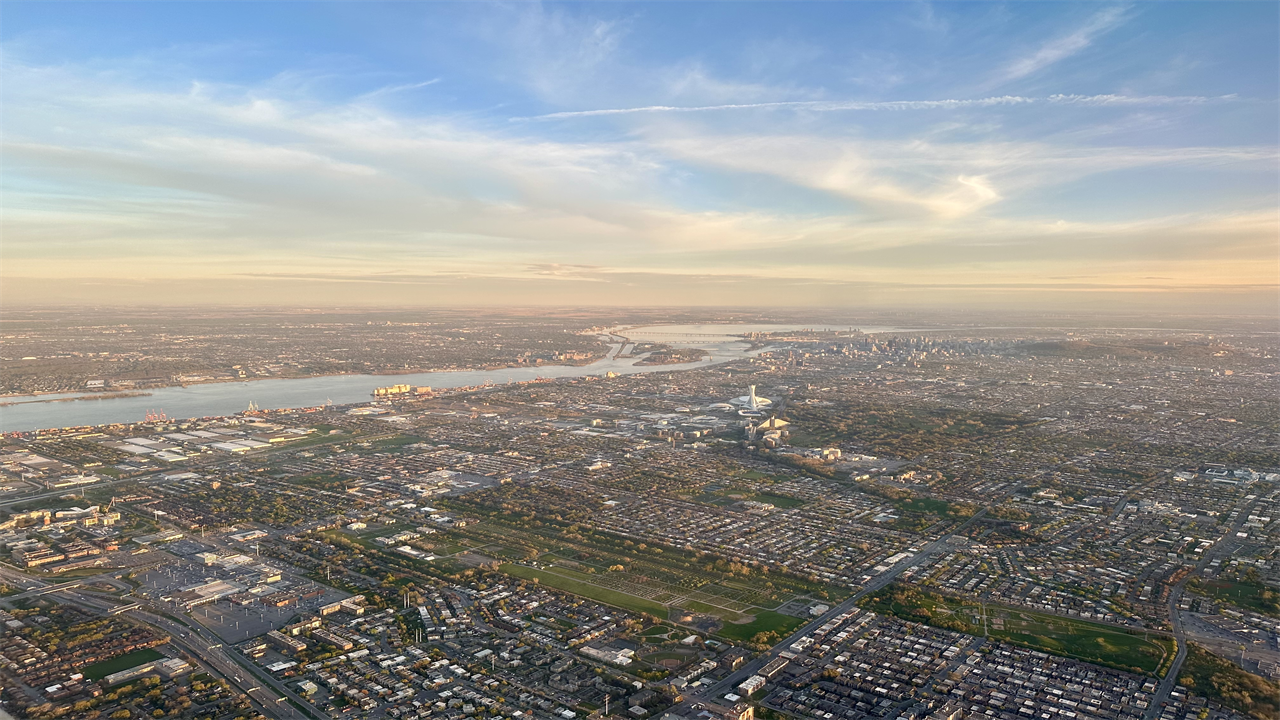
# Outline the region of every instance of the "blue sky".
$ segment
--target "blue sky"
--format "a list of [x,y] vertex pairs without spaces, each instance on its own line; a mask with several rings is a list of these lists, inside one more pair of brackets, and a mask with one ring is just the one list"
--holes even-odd
[[442,303],[947,305],[1274,311],[1277,276],[1277,115],[1280,7],[1274,3],[303,3],[9,3],[3,8],[4,298],[13,303],[109,302],[438,304]]

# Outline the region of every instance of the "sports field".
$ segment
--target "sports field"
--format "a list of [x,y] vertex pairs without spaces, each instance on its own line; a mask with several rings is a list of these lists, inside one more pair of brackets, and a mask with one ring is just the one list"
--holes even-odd
[[726,623],[717,633],[726,639],[740,641],[749,641],[759,633],[776,633],[779,638],[784,637],[802,624],[804,620],[794,617],[770,611],[762,611],[755,614],[755,619],[749,623],[741,624]]

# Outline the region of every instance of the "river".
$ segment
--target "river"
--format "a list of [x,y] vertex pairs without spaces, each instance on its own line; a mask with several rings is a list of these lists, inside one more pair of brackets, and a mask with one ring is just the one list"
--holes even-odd
[[[798,330],[847,330],[849,326],[704,324],[700,325],[661,325],[612,329],[612,336],[635,342],[656,342],[708,350],[709,357],[698,362],[651,366],[637,366],[638,358],[617,358],[623,342],[612,343],[606,358],[584,366],[556,365],[473,371],[448,371],[395,375],[343,375],[214,383],[154,389],[142,396],[106,397],[92,393],[78,393],[0,397],[0,426],[0,433],[143,421],[150,410],[160,411],[175,419],[230,415],[246,410],[251,402],[261,409],[312,407],[327,403],[342,404],[368,402],[375,387],[402,384],[442,389],[533,380],[539,378],[557,378],[674,371],[704,367],[755,355],[741,336],[745,333]],[[897,327],[860,328],[865,332],[894,332]]]

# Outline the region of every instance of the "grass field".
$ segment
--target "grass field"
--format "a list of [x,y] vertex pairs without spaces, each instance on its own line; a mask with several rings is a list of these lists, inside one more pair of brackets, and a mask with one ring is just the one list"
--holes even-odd
[[110,674],[135,667],[139,665],[164,658],[163,654],[153,649],[141,649],[86,667],[82,672],[88,678],[92,680],[100,680]]
[[929,498],[921,497],[897,503],[898,508],[905,511],[946,515],[951,513],[951,505],[945,501]]
[[694,656],[694,652],[685,652],[663,651],[646,655],[643,659],[647,662],[655,662],[663,660],[673,660],[686,661]]
[[1231,603],[1243,608],[1275,617],[1280,617],[1280,591],[1268,587],[1257,581],[1244,580],[1218,579],[1200,581],[1194,586],[1195,590],[1217,600]]
[[506,563],[499,568],[510,575],[527,579],[536,579],[541,584],[592,599],[602,603],[639,613],[646,613],[662,618],[666,616],[667,610],[665,606],[655,602],[605,588],[548,570],[542,570],[521,565]]
[[415,443],[422,442],[422,438],[406,435],[397,435],[393,436],[372,441],[373,447],[379,451],[406,446]]
[[[504,561],[503,571],[527,579],[536,578],[547,586],[587,597],[610,605],[667,619],[682,611],[713,616],[723,621],[725,637],[749,637],[789,626],[793,620],[771,611],[794,599],[837,601],[848,596],[848,589],[811,581],[798,576],[744,565],[722,558],[666,545],[656,547],[574,523],[542,519],[537,522],[452,500],[487,517],[481,521],[450,533],[450,540],[479,548],[484,555]],[[793,505],[802,502],[782,496],[758,495],[749,491],[741,494],[782,505]],[[542,570],[525,564],[536,560]],[[754,616],[754,621],[737,625]]]
[[[793,575],[761,572],[740,566],[732,568],[726,561],[671,547],[651,548],[609,534],[575,526],[544,523],[533,526],[495,515],[484,521],[455,532],[457,541],[483,547],[486,555],[509,561],[525,561],[536,558],[569,571],[563,574],[573,577],[576,570],[595,571],[579,580],[662,604],[685,607],[688,602],[702,603],[713,608],[716,614],[753,614],[755,609],[772,609],[798,596],[837,600],[847,596],[847,589],[811,582]],[[625,567],[623,572],[607,572],[609,568],[618,565]]]
[[792,497],[766,494],[758,494],[750,499],[760,502],[768,503],[783,509],[798,507],[806,504],[804,500]]
[[349,540],[367,549],[378,550],[379,546],[372,542],[371,537],[367,537],[363,535],[337,530],[325,530],[320,533],[327,540],[331,542],[338,538]]
[[780,636],[784,636],[797,628],[804,622],[802,619],[770,611],[762,611],[755,614],[755,620],[745,624],[735,624],[727,623],[716,633],[730,640],[749,641],[757,634],[763,632],[775,632]]
[[[575,594],[630,611],[647,613],[662,618],[667,617],[668,608],[660,603],[596,584],[602,577],[577,572],[567,568],[536,569],[527,566],[507,563],[501,566],[501,570],[511,575],[527,579],[536,579],[543,585]],[[681,609],[717,616],[726,620],[717,634],[729,640],[748,641],[761,632],[773,632],[784,635],[803,623],[801,619],[766,610],[756,610],[752,612],[733,612],[694,601],[686,601],[679,604]],[[736,623],[750,616],[755,616],[749,623]]]
[[431,536],[426,541],[435,545],[434,553],[438,555],[453,555],[465,551],[467,548],[459,544],[448,542],[442,542],[435,536]]
[[[1162,636],[1146,636],[1124,629],[1078,619],[989,604],[986,608],[986,633],[989,637],[1062,656],[1083,660],[1138,673],[1158,675],[1165,670],[1174,653],[1172,641]],[[866,598],[861,605],[867,609],[974,635],[984,635],[983,611],[979,604],[899,585],[893,585]]]
[[692,612],[719,617],[728,622],[738,622],[746,618],[748,614],[736,609],[723,608],[695,600],[691,600],[686,598],[679,603],[681,608]]

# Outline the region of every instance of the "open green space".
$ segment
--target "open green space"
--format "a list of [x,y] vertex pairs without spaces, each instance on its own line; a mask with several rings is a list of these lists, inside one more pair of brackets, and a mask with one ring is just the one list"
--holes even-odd
[[1191,587],[1196,591],[1219,601],[1228,602],[1243,608],[1274,617],[1280,617],[1280,590],[1269,587],[1258,581],[1250,578],[1233,579],[1218,578],[1210,580],[1199,580]]
[[950,504],[945,501],[929,498],[919,497],[897,503],[897,507],[906,511],[937,514],[942,515],[949,514],[951,510]]
[[1191,642],[1187,648],[1188,652],[1179,674],[1179,682],[1195,693],[1262,720],[1273,720],[1280,716],[1280,686],[1245,671],[1231,662],[1214,654]]
[[373,542],[371,538],[346,531],[332,530],[325,530],[320,533],[330,542],[333,543],[340,538],[357,544],[368,549],[381,549]]
[[776,507],[784,509],[802,506],[807,502],[794,497],[766,494],[758,494],[750,499],[760,502],[770,503]]
[[396,435],[389,437],[375,440],[371,443],[374,449],[378,451],[402,447],[407,445],[422,442],[422,439],[417,437],[404,435]]
[[728,609],[712,605],[699,601],[686,599],[679,603],[683,609],[697,613],[719,617],[727,622],[737,622],[747,617],[742,613],[733,609]]
[[[483,554],[506,562],[501,569],[514,576],[537,580],[551,587],[626,609],[667,619],[669,612],[686,611],[717,617],[733,633],[750,638],[800,622],[770,611],[796,598],[818,598],[835,602],[848,596],[848,589],[812,580],[777,568],[767,568],[664,544],[652,545],[568,520],[512,511],[513,504],[529,500],[523,496],[507,496],[500,487],[492,498],[481,494],[441,501],[445,507],[482,516],[483,520],[450,533],[457,542],[482,549]],[[792,498],[721,486],[704,495],[730,503],[747,496],[789,507],[804,502]],[[546,567],[529,567],[533,560]],[[754,617],[752,622],[737,624]]]
[[990,604],[983,607],[976,602],[949,597],[900,584],[894,584],[864,598],[861,605],[866,609],[973,635],[986,635],[992,638],[1058,655],[1087,661],[1141,674],[1158,675],[1174,655],[1173,641],[1167,638],[1077,619]]
[[773,483],[787,482],[795,477],[786,473],[768,473],[752,470],[743,474],[743,478],[759,480],[767,480]]
[[725,623],[716,634],[727,639],[741,642],[750,641],[759,633],[774,633],[780,638],[793,631],[803,623],[802,619],[770,611],[762,611],[755,614],[755,620],[744,624]]
[[677,660],[683,662],[688,660],[694,656],[692,652],[661,651],[647,655],[641,659],[652,663],[664,660]]
[[356,533],[360,538],[372,541],[377,538],[382,537],[388,537],[405,531],[409,529],[402,525],[390,524],[377,526],[360,531]]
[[744,492],[732,491],[727,492],[721,491],[712,491],[699,494],[689,499],[700,503],[721,506],[727,506],[743,500],[748,499],[748,493]]
[[139,665],[164,658],[163,654],[153,649],[147,648],[138,650],[88,666],[82,670],[83,674],[91,680],[100,680],[110,674],[135,667]]
[[512,576],[534,580],[546,586],[583,596],[596,601],[638,613],[646,613],[659,617],[664,617],[667,609],[661,604],[609,589],[553,572],[510,563],[499,566],[501,570]]
[[[584,573],[580,580],[657,603],[685,606],[687,600],[713,606],[714,614],[754,612],[755,608],[772,609],[798,596],[838,600],[848,595],[847,589],[816,582],[789,573],[766,570],[671,546],[653,546],[572,523],[546,520],[531,521],[499,512],[490,512],[484,521],[453,532],[459,542],[483,548],[486,555],[511,561],[539,560],[557,565],[564,575],[575,577],[574,572]],[[467,511],[483,511],[483,507],[468,504]]]
[[303,475],[291,475],[286,478],[286,482],[316,489],[340,491],[346,487],[348,480],[339,474],[322,472]]

